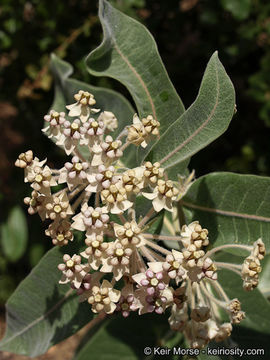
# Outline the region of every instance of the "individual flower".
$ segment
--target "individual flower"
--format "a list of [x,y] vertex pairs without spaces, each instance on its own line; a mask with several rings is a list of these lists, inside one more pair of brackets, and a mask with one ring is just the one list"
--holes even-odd
[[128,136],[127,138],[129,142],[136,145],[137,146],[142,146],[144,149],[147,145],[147,141],[146,143],[145,138],[147,135],[147,134],[144,127],[137,114],[136,113],[133,117],[133,123],[128,129]]
[[157,181],[163,177],[164,173],[164,169],[160,168],[160,164],[159,162],[155,162],[153,165],[150,161],[148,161],[144,164],[143,168],[144,167],[143,177],[144,177],[145,186],[149,185],[152,186],[156,186]]
[[21,168],[25,169],[28,166],[32,164],[33,158],[33,154],[32,150],[29,150],[24,153],[21,153],[18,157],[18,158],[15,163],[15,166]]
[[60,112],[60,113],[53,110],[51,110],[48,115],[45,115],[44,118],[45,122],[49,123],[48,124],[48,126],[41,130],[46,133],[49,138],[50,138],[54,137],[55,139],[59,139],[60,135],[61,135],[60,126],[63,125],[66,120],[65,118],[65,114],[64,112]]
[[109,243],[103,241],[104,239],[102,234],[92,233],[92,234],[87,236],[85,240],[87,247],[84,252],[81,253],[82,256],[88,260],[88,262],[92,269],[97,270],[100,266],[102,263],[103,258],[107,256],[105,252],[109,245]]
[[208,234],[208,230],[202,228],[198,221],[194,221],[188,225],[183,225],[181,232],[182,242],[182,243],[186,248],[190,245],[194,244],[195,245],[197,249],[199,249],[203,246],[207,246],[209,243]]
[[48,197],[42,194],[41,194],[35,190],[34,189],[31,193],[31,197],[25,197],[24,199],[24,203],[29,206],[28,211],[29,214],[32,215],[36,213],[38,213],[42,220],[44,221],[46,217],[46,212],[45,207],[47,200],[48,202]]
[[163,264],[162,265],[163,270],[167,272],[167,273],[170,278],[175,280],[177,285],[180,281],[182,281],[186,276],[186,272],[184,269],[181,265],[183,261],[183,254],[180,252],[173,249],[172,248],[172,253],[167,255],[165,260]]
[[114,289],[112,284],[108,281],[104,279],[101,285],[102,286],[96,285],[94,285],[91,290],[91,294],[88,298],[88,303],[92,305],[92,310],[94,313],[98,313],[102,311],[103,311],[108,314],[110,314],[114,312],[116,308],[116,304],[119,300],[121,296],[121,292],[118,290]]
[[105,129],[104,123],[100,120],[100,121],[93,119],[95,118],[90,118],[84,123],[82,128],[83,130],[84,136],[84,140],[80,142],[82,143],[80,144],[88,145],[91,147],[95,144],[99,142],[99,140],[103,134]]
[[162,210],[163,209],[165,209],[171,212],[173,211],[172,205],[172,201],[174,201],[175,200],[178,193],[178,191],[173,185],[172,181],[168,180],[169,181],[166,181],[159,179],[153,193],[147,193],[143,192],[142,194],[148,199],[154,201],[152,201],[154,209],[158,212]]
[[225,340],[231,335],[232,327],[231,323],[224,323],[218,327],[218,331],[214,339],[215,339],[216,342],[221,342]]
[[100,121],[102,121],[106,129],[107,129],[110,131],[114,131],[118,126],[118,121],[114,114],[112,112],[108,111],[103,111],[99,116],[97,120]]
[[114,166],[105,167],[104,165],[99,165],[97,171],[94,171],[86,176],[89,184],[86,189],[86,191],[91,192],[96,192],[101,191],[104,189],[108,189],[111,184],[115,184],[120,178],[120,176],[116,175]]
[[86,91],[81,90],[76,94],[74,96],[74,100],[75,98],[76,102],[70,105],[66,106],[66,107],[69,111],[68,115],[72,117],[79,117],[83,123],[86,122],[89,117],[91,112],[96,113],[100,111],[99,109],[96,109],[92,107],[96,104],[96,100],[94,99],[94,95]]
[[87,172],[86,172],[89,167],[89,166],[87,162],[81,162],[78,156],[73,156],[71,162],[66,162],[63,168],[61,170],[60,168],[60,173],[58,181],[59,184],[66,183],[71,191],[75,186],[85,183],[87,178]]
[[132,254],[133,250],[131,246],[123,246],[120,242],[116,241],[114,242],[110,242],[108,247],[106,250],[106,256],[102,260],[102,266],[100,270],[102,272],[108,273],[109,272],[113,272],[114,277],[117,281],[121,279],[124,275],[129,274],[130,270],[130,258]]
[[257,287],[259,281],[259,277],[258,274],[262,271],[259,259],[256,257],[251,255],[247,257],[244,261],[241,271],[241,275],[243,280],[243,286],[245,290],[250,291]]
[[157,136],[159,135],[159,131],[158,129],[160,125],[160,123],[154,119],[152,115],[148,115],[147,117],[140,120],[137,114],[135,114],[133,118],[133,124],[129,127],[128,128],[128,141],[133,144],[137,146],[141,146],[144,148],[146,147],[149,141],[150,136],[153,135]]
[[73,233],[71,230],[71,225],[68,221],[64,220],[60,222],[57,221],[50,224],[48,228],[45,232],[46,235],[51,237],[53,245],[63,246],[68,244],[69,241],[73,241]]
[[124,286],[124,287],[121,291],[121,296],[118,303],[117,304],[116,311],[121,311],[123,317],[128,317],[131,311],[135,311],[137,310],[139,305],[137,303],[132,284],[128,284]]
[[63,146],[65,151],[67,155],[70,155],[75,149],[79,142],[83,140],[86,129],[81,125],[81,123],[80,119],[75,119],[73,122],[65,121],[63,125],[62,133],[59,139],[56,143],[58,145]]
[[266,253],[265,245],[260,237],[258,240],[254,242],[252,251],[252,255],[260,261],[263,259]]
[[136,167],[138,168],[130,169],[122,174],[122,180],[123,186],[125,189],[127,193],[133,194],[137,194],[140,192],[144,185],[143,184],[143,179],[142,174],[144,169],[140,167]]
[[78,230],[83,231],[87,231],[87,234],[91,234],[92,231],[97,231],[99,232],[107,228],[107,224],[109,220],[109,217],[108,212],[106,207],[98,207],[94,208],[85,203],[82,207],[80,213],[76,215],[72,218],[73,222],[72,224],[72,228]]
[[55,185],[56,187],[57,183],[51,172],[50,168],[46,165],[44,168],[39,165],[36,165],[28,172],[27,179],[28,182],[31,182],[31,187],[35,190],[45,195],[50,195],[51,191],[50,187]]
[[121,149],[122,142],[119,140],[114,140],[110,135],[106,136],[105,140],[100,143],[100,145],[97,145],[93,146],[92,150],[94,153],[93,158],[91,164],[93,166],[103,165],[108,166],[119,158],[123,155],[123,151]]
[[86,276],[89,270],[89,265],[87,264],[85,265],[81,264],[81,258],[80,256],[75,254],[71,257],[67,254],[66,253],[63,257],[64,263],[62,263],[58,265],[58,269],[63,273],[61,280],[58,282],[61,284],[65,284],[70,282],[76,289],[80,288],[81,285],[84,277]]
[[141,230],[138,226],[135,220],[130,221],[132,222],[127,222],[123,225],[118,224],[114,222],[114,229],[115,235],[119,240],[123,246],[130,244],[134,245],[138,247],[145,245],[145,240],[142,234],[141,235]]
[[113,214],[118,214],[122,213],[133,205],[133,203],[128,200],[127,197],[127,193],[122,184],[122,182],[118,181],[118,182],[112,185],[110,185],[108,189],[105,189],[101,191],[101,198],[103,202],[106,206],[107,210]]
[[61,219],[65,219],[68,215],[72,215],[74,213],[73,212],[68,200],[67,193],[64,191],[60,192],[62,193],[56,195],[56,194],[52,196],[50,201],[47,202],[46,207],[46,217],[51,219],[52,220]]
[[241,305],[239,300],[235,298],[236,299],[232,299],[227,306],[227,309],[230,315],[231,321],[234,324],[238,324],[245,318],[245,314],[242,310],[241,312]]

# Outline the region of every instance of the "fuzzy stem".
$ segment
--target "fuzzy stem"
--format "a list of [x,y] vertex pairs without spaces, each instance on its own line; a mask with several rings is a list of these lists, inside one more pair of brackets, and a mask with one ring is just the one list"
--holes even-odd
[[146,240],[146,245],[152,248],[153,249],[154,249],[165,255],[171,254],[172,253],[168,250],[160,246],[155,243],[152,242],[148,240]]
[[127,127],[125,127],[119,134],[116,139],[117,140],[121,140],[121,138],[122,138],[128,134]]
[[98,192],[96,192],[95,197],[95,208],[99,207],[100,205],[100,193]]
[[123,225],[127,222],[127,221],[124,215],[122,214],[117,214],[118,217]]
[[169,241],[182,241],[182,238],[179,236],[169,236],[165,235],[149,234],[143,234],[144,237],[148,239],[162,240]]
[[210,293],[206,288],[204,285],[205,284],[201,281],[199,285],[200,285],[202,291],[206,296],[208,298],[214,302],[218,305],[226,310],[227,310],[227,306],[226,308],[227,303],[223,301],[217,299],[211,294]]
[[123,144],[120,149],[123,153],[124,151],[131,143],[127,141],[125,141],[127,142]]
[[140,249],[143,254],[147,259],[148,260],[151,262],[155,262],[155,258],[150,254],[148,250],[145,246],[141,246]]
[[236,273],[237,275],[241,276],[241,272],[235,268],[231,266],[231,264],[224,263],[220,262],[215,262],[216,265],[222,268],[225,268],[231,271]]
[[135,252],[137,259],[137,268],[138,268],[140,272],[145,272],[146,270],[147,269],[145,264],[140,254],[137,250],[136,248]]
[[138,227],[142,227],[143,225],[147,223],[147,222],[151,217],[154,213],[155,211],[153,207],[147,212],[147,213],[142,220],[138,223]]
[[217,291],[226,302],[229,302],[230,300],[225,292],[219,282],[215,280],[216,281],[212,281],[211,284],[212,285],[214,286]]
[[86,160],[77,148],[76,147],[73,151],[74,155],[78,156],[79,158],[82,162],[86,162]]
[[252,250],[252,246],[236,244],[224,244],[226,245],[219,246],[210,250],[205,254],[204,258],[209,257],[213,254],[226,248],[233,248],[246,249],[244,250],[250,251]]

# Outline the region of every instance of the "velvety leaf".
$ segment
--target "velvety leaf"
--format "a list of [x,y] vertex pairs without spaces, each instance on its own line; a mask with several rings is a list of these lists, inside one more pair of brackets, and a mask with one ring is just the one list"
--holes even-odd
[[[118,120],[118,128],[112,134],[115,138],[126,125],[130,125],[135,111],[127,100],[122,95],[115,91],[109,89],[93,86],[69,77],[73,72],[72,66],[67,62],[60,59],[52,53],[50,66],[55,80],[55,91],[54,100],[51,109],[58,111],[63,111],[67,113],[65,105],[75,103],[74,94],[81,90],[87,91],[93,94],[96,100],[96,107],[104,111],[109,111],[113,112]],[[132,166],[136,166],[136,151],[131,147],[126,150],[124,159],[126,164],[128,163]],[[88,151],[87,147],[82,147],[81,150],[86,157],[88,155]]]
[[169,79],[166,71],[158,53],[156,44],[152,36],[149,32],[143,25],[112,7],[106,0],[100,0],[99,5],[99,16],[103,29],[104,37],[100,46],[90,53],[86,61],[87,66],[90,73],[97,76],[108,76],[114,78],[124,84],[130,92],[136,104],[140,116],[151,114],[161,123],[161,133],[183,113],[184,109],[183,105],[172,84]]
[[106,321],[104,325],[99,328],[75,357],[74,360],[89,360],[90,356],[91,359],[122,360],[140,360],[150,358],[144,355],[144,349],[147,347],[153,349],[154,346],[165,346],[163,339],[164,335],[168,332],[169,328],[167,321],[167,316],[148,314],[141,316],[131,314],[128,318],[124,319],[121,315],[114,319]]
[[7,326],[5,335],[0,344],[0,351],[6,351],[31,356],[36,356],[44,353],[53,345],[63,340],[76,332],[83,326],[92,319],[93,315],[87,303],[79,304],[77,294],[71,289],[69,285],[60,285],[58,282],[61,276],[61,272],[57,269],[57,265],[62,261],[63,252],[56,247],[47,253],[32,271],[20,284],[8,301],[6,306],[7,314]]
[[228,127],[233,115],[235,103],[235,97],[234,88],[223,66],[219,60],[217,52],[212,55],[204,74],[198,96],[192,105],[162,134],[160,138],[152,148],[147,158],[153,161],[159,161],[167,169],[187,159],[206,146],[222,134]]
[[242,175],[238,174],[217,172],[209,174],[198,179],[192,184],[182,202],[188,223],[194,220],[199,220],[201,224],[209,230],[211,244],[215,243],[215,246],[228,243],[234,243],[251,244],[261,236],[266,245],[267,252],[270,252],[270,178],[251,175]]
[[6,223],[1,226],[1,243],[3,251],[5,255],[10,261],[14,262],[18,260],[24,254],[27,244],[28,237],[28,233],[27,224],[24,212],[22,211],[20,207],[16,206],[11,211],[9,215]]

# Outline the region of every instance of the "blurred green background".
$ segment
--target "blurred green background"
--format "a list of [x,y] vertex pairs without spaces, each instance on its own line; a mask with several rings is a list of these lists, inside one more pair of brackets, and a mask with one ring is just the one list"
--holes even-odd
[[[0,5],[0,165],[0,308],[3,312],[3,304],[18,284],[51,246],[50,239],[44,235],[45,226],[36,215],[29,217],[22,199],[30,193],[29,187],[23,183],[23,172],[13,166],[18,154],[31,148],[40,159],[47,157],[50,166],[61,167],[65,159],[63,152],[55,146],[42,134],[43,118],[53,100],[53,83],[49,68],[49,56],[52,51],[72,64],[75,70],[74,77],[89,83],[113,88],[121,92],[131,100],[123,85],[109,79],[94,78],[87,73],[84,64],[84,57],[101,42],[102,34],[97,15],[97,0],[60,0],[54,3],[43,0],[1,0]],[[230,171],[263,175],[270,175],[270,22],[270,2],[261,0],[116,0],[111,3],[122,11],[144,23],[156,39],[160,53],[172,81],[187,107],[194,101],[207,62],[214,51],[218,50],[221,59],[236,88],[238,111],[226,133],[191,160],[190,169],[196,169],[196,177],[212,171]]]

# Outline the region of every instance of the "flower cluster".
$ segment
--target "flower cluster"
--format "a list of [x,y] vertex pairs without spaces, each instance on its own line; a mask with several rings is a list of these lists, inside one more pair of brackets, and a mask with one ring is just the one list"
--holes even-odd
[[[161,314],[170,309],[169,324],[173,330],[184,332],[191,346],[201,348],[211,340],[222,341],[231,335],[232,324],[240,322],[245,316],[238,299],[229,299],[218,280],[217,270],[229,269],[242,276],[245,290],[251,290],[258,285],[258,274],[261,270],[260,261],[264,256],[265,250],[262,240],[257,240],[253,246],[239,245],[232,245],[250,251],[250,255],[244,261],[243,265],[215,262],[215,253],[231,245],[219,246],[208,251],[209,239],[208,230],[203,228],[197,220],[183,227],[178,235],[170,236],[150,233],[151,225],[160,218],[164,209],[172,213],[176,208],[176,203],[186,192],[193,178],[194,174],[177,182],[170,180],[162,167],[162,161],[153,163],[148,161],[135,168],[125,168],[124,153],[126,148],[131,145],[146,147],[149,142],[159,136],[159,123],[151,114],[141,119],[135,114],[133,118],[133,124],[122,130],[117,137],[113,135],[119,124],[113,113],[93,108],[96,103],[93,95],[82,90],[74,96],[76,103],[67,106],[68,114],[73,120],[67,120],[65,113],[52,110],[44,118],[46,125],[43,131],[72,157],[60,170],[50,169],[46,164],[46,159],[41,161],[33,155],[31,150],[19,155],[15,165],[24,169],[25,182],[29,182],[33,189],[31,195],[24,200],[30,214],[38,213],[42,219],[52,221],[45,232],[55,246],[64,246],[74,239],[73,230],[84,232],[85,250],[79,254],[65,254],[58,268],[62,273],[61,284],[69,283],[72,289],[77,292],[80,301],[87,301],[95,313],[104,312],[108,314],[119,312],[125,317],[136,310],[139,315],[151,312]],[[228,322],[222,323],[218,309],[219,307],[228,313]],[[178,249],[172,249],[164,245],[164,241],[176,241],[179,245]],[[140,197],[143,204],[142,213],[136,213],[137,197]]]

